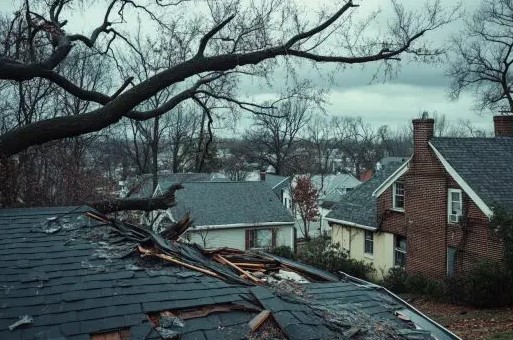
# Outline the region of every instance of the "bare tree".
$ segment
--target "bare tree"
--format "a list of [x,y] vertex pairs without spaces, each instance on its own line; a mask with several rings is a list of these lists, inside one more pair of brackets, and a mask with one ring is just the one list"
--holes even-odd
[[[439,1],[430,2],[423,13],[412,14],[393,1],[396,18],[382,36],[372,31],[366,37],[363,29],[369,25],[359,25],[353,15],[359,6],[349,0],[339,7],[323,11],[315,22],[302,21],[303,14],[293,3],[276,0],[261,0],[249,6],[243,1],[223,2],[208,2],[208,9],[197,7],[195,2],[181,1],[156,1],[113,0],[100,4],[90,1],[57,0],[44,2],[24,0],[9,18],[10,23],[3,32],[0,65],[0,79],[17,83],[41,79],[62,91],[92,105],[85,113],[65,116],[61,111],[50,117],[43,117],[3,133],[0,138],[0,173],[5,176],[9,164],[7,158],[32,146],[99,131],[118,122],[123,118],[140,121],[151,120],[168,112],[184,101],[191,100],[203,107],[209,98],[218,103],[229,103],[253,112],[276,108],[244,102],[222,92],[216,94],[216,82],[242,74],[250,76],[271,72],[274,58],[294,59],[347,65],[382,61],[386,65],[391,65],[407,54],[430,58],[441,50],[428,50],[421,40],[424,35],[452,20],[455,11],[443,9]],[[120,83],[115,91],[106,91],[83,86],[70,79],[61,71],[72,51],[80,45],[94,52],[98,62],[106,57],[119,63],[120,57],[127,49],[138,50],[128,35],[124,34],[123,27],[135,24],[130,19],[130,13],[145,16],[158,33],[165,37],[175,32],[191,32],[190,27],[194,28],[186,45],[191,48],[181,49],[183,58],[163,67],[156,67],[146,78],[136,82],[119,74],[108,73],[103,75]],[[71,14],[85,3],[94,3],[105,6],[105,14],[96,28],[88,35],[76,34],[65,29]],[[146,102],[165,90],[170,90],[173,94],[156,107],[148,109]],[[176,44],[162,45],[161,53],[165,55],[173,52]],[[337,54],[330,54],[329,44],[337,44]],[[183,19],[183,13],[188,13],[189,20]],[[209,122],[212,115],[205,109]]]
[[454,41],[453,58],[447,73],[452,79],[451,94],[454,99],[458,98],[462,91],[466,89],[473,90],[477,96],[477,107],[481,110],[487,109],[504,111],[509,113],[513,112],[512,72],[511,67],[513,60],[513,4],[511,0],[483,0],[481,6],[470,19],[466,21],[466,26],[464,30]]
[[260,115],[254,115],[253,126],[247,133],[248,139],[257,151],[261,160],[267,164],[273,166],[277,175],[283,175],[290,171],[287,167],[291,162],[293,158],[297,156],[297,151],[296,146],[299,133],[306,125],[310,118],[308,101],[303,99],[291,99],[281,104],[278,112],[280,116]]
[[376,130],[369,124],[364,122],[361,117],[343,117],[335,127],[337,134],[337,146],[341,151],[345,169],[349,171],[358,178],[364,170],[373,168],[376,163],[382,156],[382,151],[378,146],[379,136]]
[[170,144],[171,154],[172,172],[175,173],[184,171],[191,168],[194,161],[195,149],[197,142],[202,114],[200,114],[189,106],[181,105],[175,110],[175,114],[171,118],[171,123],[168,129],[168,143]]

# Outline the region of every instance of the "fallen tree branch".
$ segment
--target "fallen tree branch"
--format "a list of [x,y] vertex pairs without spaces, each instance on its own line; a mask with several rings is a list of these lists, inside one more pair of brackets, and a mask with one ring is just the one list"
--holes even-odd
[[183,188],[182,184],[174,184],[164,194],[150,198],[127,198],[107,200],[98,201],[89,203],[88,205],[104,214],[120,211],[135,210],[146,211],[161,210],[165,210],[175,205],[175,192]]

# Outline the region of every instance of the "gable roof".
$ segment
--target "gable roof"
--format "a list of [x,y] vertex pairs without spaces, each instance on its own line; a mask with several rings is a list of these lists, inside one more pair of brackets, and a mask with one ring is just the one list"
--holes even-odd
[[249,225],[264,224],[290,224],[294,222],[293,218],[268,185],[261,181],[251,182],[190,182],[182,184],[185,188],[176,192],[177,205],[171,208],[171,212],[174,218],[178,220],[187,213],[191,215],[195,226],[224,226],[245,224]]
[[[85,216],[88,207],[61,207],[57,208],[17,209],[0,210],[0,272],[0,284],[3,288],[0,292],[0,339],[35,339],[89,339],[90,334],[126,329],[130,339],[161,339],[147,315],[163,311],[180,312],[190,310],[200,312],[185,321],[171,317],[166,327],[161,322],[159,332],[178,333],[181,339],[244,339],[250,336],[249,322],[264,308],[270,310],[275,321],[288,339],[323,338],[343,338],[352,327],[360,325],[366,330],[359,335],[363,338],[376,338],[376,332],[383,338],[389,334],[413,339],[428,338],[431,333],[441,340],[458,338],[405,303],[375,286],[369,286],[345,280],[341,281],[332,280],[324,286],[320,283],[295,284],[279,292],[284,285],[278,285],[274,288],[226,281],[156,259],[141,258],[133,249],[138,243],[124,239],[114,232],[114,222],[99,223]],[[185,258],[205,258],[204,252],[197,247],[163,239],[148,231],[162,248],[175,248]],[[219,312],[202,313],[214,306],[234,307]],[[397,317],[395,312],[408,313],[413,322],[404,321]],[[24,316],[32,322],[8,329]],[[231,271],[229,267],[223,266],[222,271]],[[422,325],[423,330],[416,329],[416,325]],[[297,263],[307,271],[311,269]],[[237,278],[237,272],[231,272]]]
[[356,187],[342,198],[334,207],[333,210],[325,217],[329,221],[348,224],[352,224],[358,227],[371,229],[373,230],[377,228],[376,196],[373,195],[376,189],[382,185],[390,176],[403,166],[401,163],[390,163],[380,170],[375,172],[374,176],[369,180]]
[[271,174],[266,174],[265,179],[263,182],[265,183],[273,189],[274,189],[278,186],[284,183],[289,177]]
[[339,173],[340,174],[316,175],[312,176],[311,180],[317,190],[320,190],[322,184],[322,189],[319,195],[319,200],[332,202],[336,202],[340,200],[344,194],[344,189],[357,187],[361,182],[352,175]]
[[450,138],[440,137],[431,139],[430,144],[446,168],[449,173],[485,213],[489,215],[493,206],[500,205],[513,212],[513,138],[507,137],[483,138]]

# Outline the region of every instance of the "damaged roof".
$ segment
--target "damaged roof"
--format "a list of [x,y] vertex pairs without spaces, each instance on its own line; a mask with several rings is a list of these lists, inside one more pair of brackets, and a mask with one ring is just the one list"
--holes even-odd
[[183,184],[184,188],[176,192],[177,205],[171,208],[172,216],[183,216],[188,213],[194,217],[194,226],[208,226],[242,224],[275,223],[282,222],[291,224],[294,220],[290,213],[283,205],[273,191],[262,181],[251,182],[191,182]]
[[[345,280],[309,266],[285,262],[281,267],[289,267],[316,279],[303,285],[285,280],[276,283],[256,284],[240,277],[232,267],[211,260],[221,253],[209,253],[196,246],[168,240],[138,227],[95,216],[88,207],[60,207],[62,208],[8,209],[0,210],[0,229],[3,236],[0,240],[0,339],[89,339],[98,334],[122,331],[125,336],[132,339],[154,339],[177,337],[184,339],[244,339],[249,337],[265,339],[269,336],[265,327],[276,328],[274,334],[277,338],[304,339],[352,338],[357,339],[430,339],[435,333],[438,339],[455,339],[450,333],[413,310],[401,301],[373,286]],[[411,316],[398,318],[395,314],[409,311]],[[424,324],[424,330],[416,329],[416,324]],[[279,257],[269,257],[269,261],[280,261]],[[416,317],[421,321],[412,323]]]

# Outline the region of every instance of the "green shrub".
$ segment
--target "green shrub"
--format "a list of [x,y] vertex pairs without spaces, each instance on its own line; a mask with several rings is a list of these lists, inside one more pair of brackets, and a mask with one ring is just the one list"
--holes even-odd
[[397,268],[393,268],[384,276],[382,285],[394,292],[401,294],[405,293],[422,295],[437,299],[443,298],[453,303],[463,303],[473,305],[479,307],[497,307],[513,304],[513,275],[505,266],[498,263],[484,262],[480,262],[466,273],[461,275],[450,277],[442,281],[430,279],[420,274],[407,274],[403,269]]
[[302,262],[331,272],[336,272],[341,271],[353,276],[366,280],[370,280],[372,275],[375,271],[372,265],[349,258],[345,252],[340,249],[340,244],[332,244],[329,239],[321,237],[313,239],[298,247],[297,255],[297,259]]
[[276,247],[269,250],[269,253],[286,258],[291,259],[295,259],[295,255],[291,248],[287,246],[278,246],[280,247]]
[[391,268],[388,272],[383,278],[382,285],[393,292],[400,294],[405,293],[409,293],[407,283],[408,274],[406,273],[404,269],[400,268]]
[[[499,263],[495,263],[483,261],[477,264],[466,274],[458,279],[462,282],[456,287],[461,289],[462,293],[458,294],[457,297],[464,302],[480,307],[495,307],[513,304],[513,275],[507,268]],[[451,292],[456,291],[452,287]]]

